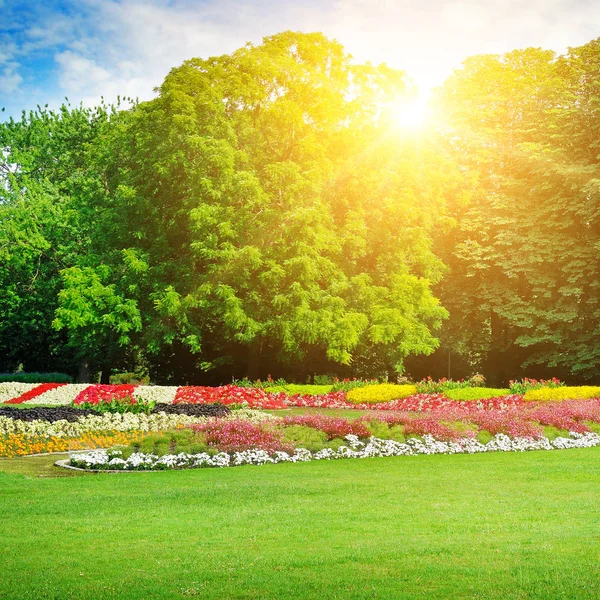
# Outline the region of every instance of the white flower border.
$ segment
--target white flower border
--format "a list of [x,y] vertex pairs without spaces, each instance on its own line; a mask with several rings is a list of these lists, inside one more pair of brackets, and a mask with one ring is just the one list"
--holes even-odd
[[42,384],[35,383],[7,382],[0,382],[0,403],[3,403],[12,400],[37,387]]
[[79,393],[92,385],[87,383],[85,384],[71,384],[63,385],[47,391],[42,394],[21,404],[28,406],[37,405],[48,405],[61,406],[71,404]]
[[173,404],[179,386],[136,386],[133,391],[133,395],[137,400],[145,402],[152,402],[168,404]]
[[[89,432],[117,431],[122,432],[134,431],[149,432],[157,432],[170,430],[204,422],[213,417],[170,414],[161,411],[153,414],[136,413],[105,413],[98,415],[84,415],[74,422],[59,420],[52,423],[44,420],[24,421],[7,417],[0,416],[0,435],[20,434],[29,437],[78,437]],[[275,416],[252,409],[244,409],[238,411],[234,411],[226,417],[219,418],[229,420],[246,420],[256,424],[269,420],[278,420]]]
[[71,466],[91,470],[114,470],[129,471],[213,467],[228,467],[249,464],[255,465],[274,464],[285,462],[307,462],[313,460],[355,459],[391,456],[406,456],[444,454],[470,454],[486,452],[521,452],[535,450],[551,450],[600,446],[600,435],[593,433],[582,434],[571,432],[570,438],[558,437],[554,439],[512,438],[503,434],[498,434],[485,445],[469,437],[455,442],[442,442],[426,434],[422,440],[413,438],[404,443],[372,437],[366,442],[362,442],[357,436],[351,435],[345,436],[349,446],[343,446],[336,450],[327,448],[315,453],[298,447],[292,455],[285,452],[277,452],[272,455],[263,450],[251,450],[229,454],[223,452],[210,457],[208,453],[167,455],[160,457],[154,454],[134,453],[126,460],[119,456],[123,452],[100,450],[72,455],[67,463]]

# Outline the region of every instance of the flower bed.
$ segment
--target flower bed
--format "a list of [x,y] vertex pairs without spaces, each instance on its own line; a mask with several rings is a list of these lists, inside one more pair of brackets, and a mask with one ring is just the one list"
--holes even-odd
[[8,458],[36,454],[87,450],[91,448],[108,448],[119,445],[127,445],[142,438],[145,434],[141,432],[132,431],[124,432],[114,432],[85,433],[75,437],[24,436],[19,434],[13,434],[5,436],[0,436],[0,456]]
[[[267,388],[230,385],[216,387],[196,386],[99,385],[79,384],[40,384],[0,383],[0,403],[22,403],[28,405],[55,405],[84,404],[92,406],[107,402],[129,398],[139,403],[158,404],[207,404],[218,403],[226,405],[242,404],[252,408],[274,410],[295,407],[371,410],[428,410],[445,406],[465,405],[469,411],[474,405],[484,409],[502,409],[521,406],[524,401],[524,396],[519,394],[497,395],[507,390],[471,387],[452,389],[436,393],[413,393],[409,396],[390,400],[399,391],[414,391],[414,387],[386,384],[365,386],[348,391],[341,390],[320,394],[292,394],[288,391],[271,391]],[[530,389],[526,394],[525,399],[533,405],[540,404],[531,393],[541,394],[540,401],[547,402],[554,399],[566,401],[580,393],[586,397],[599,397],[600,388],[586,388],[551,387]],[[392,390],[387,396],[377,390]],[[366,401],[360,401],[365,395]],[[385,401],[377,402],[380,398]]]
[[[3,443],[0,456],[27,452],[35,444],[50,448],[72,448],[65,440],[82,438],[87,435],[111,435],[119,433],[159,434],[154,441],[165,455],[165,446],[180,443],[187,447],[203,448],[211,454],[226,452],[231,456],[238,452],[284,452],[291,456],[300,448],[317,454],[322,451],[338,452],[350,435],[364,442],[371,438],[382,439],[404,444],[416,437],[423,441],[428,437],[440,443],[457,443],[463,446],[470,440],[484,446],[501,435],[522,445],[522,440],[529,440],[534,448],[544,449],[556,439],[589,439],[600,432],[600,403],[599,399],[542,403],[524,402],[521,397],[464,402],[454,402],[444,397],[427,395],[399,400],[405,410],[367,411],[357,419],[352,420],[320,414],[290,415],[280,418],[260,411],[245,409],[232,411],[220,404],[181,404],[163,405],[172,415],[164,411],[149,413],[84,413],[78,419],[75,408],[60,408],[2,409],[6,416],[0,416],[0,439]],[[187,431],[182,440],[173,436],[175,431]]]
[[[90,414],[84,413],[75,422],[64,419],[53,421],[41,419],[26,420],[4,416],[0,416],[0,458],[35,453],[65,451],[73,449],[84,449],[88,447],[109,447],[121,442],[110,437],[122,434],[147,435],[151,433],[175,430],[205,422],[212,417],[205,415],[169,414],[162,412],[151,414],[116,413]],[[220,420],[239,420],[254,423],[277,419],[266,413],[245,409],[220,418]],[[85,440],[92,440],[96,438],[104,440],[103,444],[85,445]],[[27,409],[22,409],[18,417]]]
[[449,442],[440,441],[429,435],[421,439],[411,438],[406,443],[372,437],[363,442],[356,436],[350,435],[346,436],[347,444],[336,449],[325,449],[314,453],[305,449],[297,449],[293,452],[275,451],[257,449],[238,451],[231,453],[223,452],[213,455],[206,453],[190,454],[184,453],[159,456],[153,454],[135,453],[124,459],[120,450],[89,452],[72,456],[69,461],[70,466],[94,470],[158,470],[211,467],[226,467],[244,465],[254,465],[275,464],[285,462],[306,462],[314,460],[325,460],[442,454],[470,454],[488,452],[521,452],[533,450],[547,450],[577,448],[585,448],[600,446],[600,435],[594,433],[582,434],[573,433],[570,437],[559,437],[551,441],[545,438],[537,440],[530,438],[512,438],[500,433],[487,443],[483,444],[471,438],[464,438]]

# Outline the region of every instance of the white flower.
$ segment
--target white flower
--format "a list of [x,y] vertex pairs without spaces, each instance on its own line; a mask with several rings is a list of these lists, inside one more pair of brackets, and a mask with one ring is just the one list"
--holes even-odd
[[24,403],[27,405],[68,405],[72,403],[78,394],[90,386],[90,384],[66,384],[50,390]]
[[179,388],[178,386],[135,386],[133,393],[134,398],[140,401],[149,403],[152,402],[168,404],[172,404],[175,398],[176,393]]
[[7,382],[0,382],[0,404],[16,398],[40,385],[39,383],[29,384],[31,383]]
[[360,442],[357,437],[349,434],[346,438],[350,446],[342,446],[336,450],[326,448],[313,454],[307,449],[298,448],[293,455],[283,452],[276,452],[271,455],[265,451],[258,449],[228,454],[223,452],[211,457],[207,452],[193,455],[183,453],[176,455],[166,455],[160,458],[152,454],[134,453],[126,461],[118,457],[117,452],[95,451],[71,455],[71,465],[92,469],[114,468],[131,469],[222,467],[250,464],[256,465],[273,464],[284,462],[306,462],[312,460],[329,460],[347,458],[365,458],[389,456],[412,456],[420,454],[451,454],[479,452],[545,450],[600,446],[600,435],[593,433],[571,433],[569,438],[557,438],[551,442],[546,438],[511,438],[503,434],[498,434],[485,445],[471,438],[460,439],[454,442],[439,441],[427,434],[422,439],[412,438],[405,443],[371,437],[367,443]]

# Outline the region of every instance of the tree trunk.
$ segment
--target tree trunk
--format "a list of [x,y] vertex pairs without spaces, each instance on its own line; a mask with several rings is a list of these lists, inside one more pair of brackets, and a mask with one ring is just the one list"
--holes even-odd
[[259,377],[260,361],[260,356],[262,347],[262,343],[257,339],[255,339],[249,344],[248,349],[248,360],[247,377],[252,381],[256,381]]
[[110,368],[106,366],[105,365],[102,369],[101,374],[101,379],[100,383],[103,384],[109,384],[110,382]]
[[89,363],[87,359],[82,359],[80,363],[79,370],[77,378],[77,383],[90,383],[90,372]]

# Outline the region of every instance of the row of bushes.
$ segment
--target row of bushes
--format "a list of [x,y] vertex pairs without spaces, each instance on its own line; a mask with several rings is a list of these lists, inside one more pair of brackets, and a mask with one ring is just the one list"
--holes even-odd
[[72,383],[73,379],[69,375],[62,373],[39,373],[33,372],[31,373],[21,372],[15,373],[0,373],[0,383],[9,382],[34,384],[39,383]]

